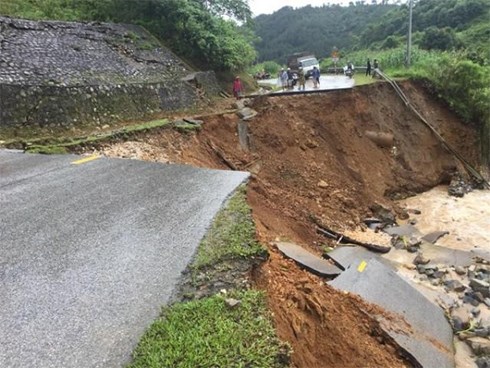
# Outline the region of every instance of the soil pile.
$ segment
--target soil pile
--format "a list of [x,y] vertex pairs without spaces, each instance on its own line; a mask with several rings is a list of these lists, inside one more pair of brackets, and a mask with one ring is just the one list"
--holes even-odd
[[[157,161],[183,163],[204,167],[250,171],[252,176],[248,192],[249,203],[252,207],[260,240],[267,244],[279,238],[295,242],[320,255],[323,244],[334,245],[317,234],[312,218],[337,231],[353,229],[379,208],[385,208],[401,215],[407,215],[392,201],[450,181],[451,173],[458,168],[458,163],[438,142],[431,133],[402,103],[387,84],[379,83],[347,91],[339,91],[325,94],[260,98],[252,102],[252,107],[260,113],[248,123],[249,149],[241,148],[237,131],[239,119],[235,114],[202,117],[205,123],[199,132],[182,134],[170,129],[141,136],[135,141],[101,147],[100,151],[112,156],[142,158]],[[294,351],[293,364],[299,367],[396,367],[407,365],[396,353],[396,347],[379,334],[372,307],[353,295],[341,293],[325,285],[324,280],[300,270],[294,263],[285,260],[271,247],[271,257],[256,276],[257,283],[267,291],[280,337],[291,343]],[[471,128],[463,125],[444,105],[436,101],[422,88],[407,81],[401,86],[414,104],[453,147],[472,163],[477,162],[477,135]],[[366,136],[367,131],[393,135],[393,147],[380,147]]]

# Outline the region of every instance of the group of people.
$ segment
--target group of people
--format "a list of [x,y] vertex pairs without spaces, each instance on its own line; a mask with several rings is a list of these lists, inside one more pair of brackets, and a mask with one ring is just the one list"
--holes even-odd
[[[306,77],[302,67],[300,67],[297,73],[293,72],[289,67],[286,71],[283,67],[279,73],[278,79],[283,90],[293,89],[297,83],[298,85],[298,90],[306,90]],[[366,76],[371,76],[374,78],[379,67],[379,63],[377,59],[374,59],[372,64],[368,57],[366,67]],[[244,91],[242,83],[239,76],[237,76],[234,81],[233,86],[233,93],[236,99],[240,99],[242,96]],[[311,75],[314,88],[319,88],[320,84],[320,70],[315,66],[312,71]],[[344,72],[350,71],[352,74],[354,70],[354,65],[350,62],[344,67]]]
[[286,71],[283,67],[279,73],[279,80],[283,90],[288,90],[286,89],[294,88],[294,85],[298,82],[299,78],[299,75],[295,75],[291,70],[289,67]]
[[[286,69],[282,68],[278,76],[279,81],[281,86],[283,90],[294,89],[295,86],[298,85],[298,90],[301,91],[306,89],[306,76],[304,71],[302,67],[300,67],[297,72],[294,72],[289,68]],[[315,66],[312,71],[311,75],[313,82],[314,88],[318,88],[320,84],[320,70]]]
[[[373,61],[373,65],[371,65],[371,62],[369,58],[367,59],[366,72],[366,76],[371,76],[374,78],[376,75],[376,70],[379,69],[379,64],[377,59],[374,59]],[[372,68],[374,69],[374,73],[372,75]]]

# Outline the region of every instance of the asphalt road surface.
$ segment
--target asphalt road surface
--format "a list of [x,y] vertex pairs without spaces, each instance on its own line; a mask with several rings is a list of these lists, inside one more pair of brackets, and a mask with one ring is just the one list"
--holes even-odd
[[247,173],[198,169],[186,166],[160,164],[131,160],[98,158],[73,164],[81,157],[69,155],[52,156],[32,155],[0,150],[0,367],[44,368],[49,367],[120,367],[129,361],[132,350],[147,326],[156,318],[162,305],[168,302],[181,273],[188,264],[213,218],[231,192],[247,178]]
[[[315,91],[330,90],[352,88],[355,84],[355,80],[346,76],[342,75],[321,75],[320,79],[320,83],[319,88],[315,89],[311,77],[306,81],[305,90],[308,91]],[[259,85],[262,84],[268,85],[281,86],[276,77],[275,79],[263,80],[258,81]],[[285,93],[294,91],[298,91],[298,86],[295,86],[294,89],[284,91]],[[280,88],[277,92],[281,92]]]

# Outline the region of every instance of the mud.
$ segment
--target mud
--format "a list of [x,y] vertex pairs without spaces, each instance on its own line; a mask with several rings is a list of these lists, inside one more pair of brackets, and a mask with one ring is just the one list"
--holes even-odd
[[[238,117],[234,114],[200,117],[204,122],[201,131],[183,134],[170,129],[138,136],[134,141],[98,147],[98,151],[110,156],[133,158],[164,162],[183,163],[204,167],[250,171],[252,176],[248,189],[248,199],[253,211],[259,239],[270,248],[271,258],[253,274],[256,284],[267,292],[279,336],[290,343],[293,349],[292,364],[296,367],[402,367],[410,365],[399,354],[395,345],[380,333],[376,319],[373,307],[355,296],[339,292],[326,285],[324,280],[301,269],[291,261],[285,260],[270,243],[277,240],[292,241],[319,255],[325,246],[334,247],[335,243],[317,234],[312,218],[339,232],[352,231],[362,225],[362,220],[373,215],[372,209],[381,206],[401,217],[407,217],[406,211],[395,201],[427,190],[439,184],[448,184],[458,164],[423,125],[410,113],[387,85],[379,83],[346,91],[332,92],[325,94],[254,99],[251,107],[260,113],[248,123],[250,150],[242,150],[237,133]],[[417,107],[453,147],[472,163],[477,162],[477,135],[471,128],[465,126],[443,105],[433,99],[422,87],[406,82],[401,87]],[[394,140],[394,147],[379,147],[365,135],[367,131],[391,134]]]

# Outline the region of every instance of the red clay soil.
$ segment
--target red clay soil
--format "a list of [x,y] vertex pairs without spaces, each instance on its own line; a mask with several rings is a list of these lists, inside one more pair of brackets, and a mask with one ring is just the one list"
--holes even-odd
[[[270,248],[271,258],[255,276],[258,286],[266,290],[279,336],[290,343],[293,349],[292,366],[299,367],[402,367],[408,364],[399,357],[394,346],[379,333],[373,307],[352,295],[342,293],[326,285],[325,281],[302,270],[292,262],[284,259],[271,244],[275,239],[286,239],[297,243],[318,254],[328,241],[317,234],[311,216],[315,217],[328,227],[340,231],[359,225],[364,217],[373,215],[370,209],[376,203],[400,213],[391,198],[417,193],[449,180],[449,175],[459,164],[440,144],[431,133],[403,104],[387,84],[379,83],[345,91],[311,95],[259,98],[251,104],[259,113],[248,125],[251,144],[249,152],[240,147],[237,132],[238,117],[234,114],[206,117],[202,130],[197,133],[182,134],[170,129],[143,136],[136,141],[101,147],[107,155],[139,158],[156,161],[186,163],[204,167],[250,171],[252,175],[248,189],[248,197],[257,227],[259,239]],[[417,85],[407,82],[401,87],[417,107],[453,147],[472,163],[477,162],[477,137],[474,130],[466,126],[442,104]],[[395,148],[380,148],[365,136],[367,130],[394,134]]]

